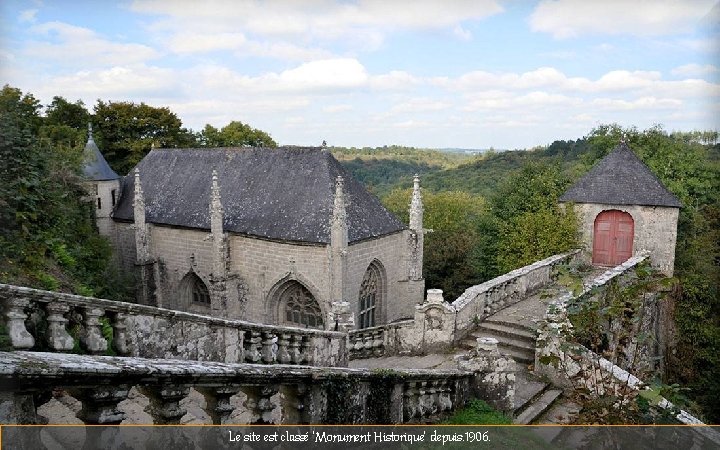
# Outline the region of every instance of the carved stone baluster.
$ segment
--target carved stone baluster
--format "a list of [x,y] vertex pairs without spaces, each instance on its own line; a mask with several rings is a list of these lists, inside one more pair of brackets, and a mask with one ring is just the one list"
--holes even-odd
[[438,397],[438,381],[428,381],[427,397],[428,415],[434,415],[440,412]]
[[302,353],[301,354],[302,335],[298,334],[293,334],[290,341],[289,346],[289,352],[292,364],[302,364],[304,360]]
[[26,328],[25,321],[28,317],[24,310],[29,304],[29,300],[24,298],[11,298],[6,303],[5,315],[6,321],[6,326],[13,348],[20,350],[32,348],[36,341]]
[[362,356],[362,352],[364,348],[364,338],[362,333],[359,333],[354,336],[355,340],[353,346],[354,351],[356,352],[358,356]]
[[273,424],[272,413],[275,408],[279,406],[270,399],[279,392],[279,385],[270,384],[259,386],[244,386],[240,389],[246,394],[247,398],[243,405],[253,414],[253,419],[252,424]]
[[106,352],[107,348],[107,341],[103,336],[99,319],[104,314],[104,310],[99,308],[87,307],[83,310],[84,322],[84,330],[80,337],[80,341],[86,351],[92,354],[102,354]]
[[261,350],[262,362],[266,364],[271,364],[275,362],[275,352],[273,351],[273,347],[276,341],[276,337],[274,333],[268,331],[262,332],[262,345]]
[[52,350],[60,352],[72,350],[74,346],[74,338],[66,331],[66,325],[68,321],[64,316],[70,308],[67,304],[56,302],[51,302],[46,305],[48,327],[47,332],[47,338],[48,344]]
[[170,384],[166,384],[158,387],[152,386],[144,386],[139,390],[150,399],[150,404],[146,407],[145,411],[152,416],[155,424],[162,425],[179,425],[181,419],[186,413],[186,409],[180,406],[179,402],[189,394],[190,387],[186,386]]
[[383,356],[384,352],[383,345],[383,338],[384,333],[382,327],[373,333],[373,352],[374,356],[379,357]]
[[213,388],[196,388],[204,397],[206,401],[206,408],[204,409],[210,417],[215,425],[222,425],[230,423],[230,417],[234,409],[230,402],[230,398],[238,392],[239,388],[232,386],[224,386]]
[[77,399],[82,403],[82,409],[77,413],[77,417],[86,424],[113,425],[117,425],[125,418],[125,414],[117,408],[118,404],[127,398],[130,388],[126,385],[121,385],[117,386],[95,386],[91,388],[81,388],[70,390],[71,395]]
[[452,384],[447,381],[443,381],[443,389],[440,395],[440,404],[444,411],[452,411],[453,407],[453,397]]
[[281,386],[282,424],[302,424],[319,423],[322,419],[317,415],[316,406],[313,402],[313,387],[303,382],[298,384],[285,384]]
[[363,335],[363,353],[365,357],[371,357],[372,355],[373,341],[374,341],[372,332],[369,332]]
[[118,355],[125,356],[129,354],[129,352],[126,320],[127,316],[126,314],[117,312],[111,315],[111,321],[113,332],[112,347]]
[[405,385],[405,389],[403,395],[403,422],[406,423],[412,421],[415,417],[419,417],[418,391],[416,386],[416,382],[410,382]]
[[312,366],[315,362],[315,339],[311,334],[302,338],[301,345],[301,351],[303,358],[303,362],[305,365]]
[[279,335],[278,343],[277,356],[277,361],[281,364],[288,364],[292,362],[292,359],[288,350],[289,350],[290,334],[284,333]]
[[428,402],[429,398],[427,391],[427,382],[423,381],[418,383],[418,417],[422,419],[422,418],[427,416],[431,411],[431,407]]
[[259,350],[261,345],[261,340],[260,333],[256,331],[249,331],[249,337],[246,341],[245,358],[246,361],[252,363],[258,363],[261,359],[261,355]]

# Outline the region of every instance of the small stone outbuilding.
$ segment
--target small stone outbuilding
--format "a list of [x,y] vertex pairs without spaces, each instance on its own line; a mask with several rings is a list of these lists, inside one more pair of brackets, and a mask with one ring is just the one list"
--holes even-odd
[[[115,196],[98,179],[98,223],[107,219],[107,225],[100,225],[101,232],[112,240],[122,270],[137,274],[139,303],[253,322],[328,329],[370,327],[413,316],[415,305],[423,301],[424,283],[422,276],[422,206],[419,184],[416,178],[410,228],[405,226],[356,180],[352,178],[326,148],[276,148],[153,149],[128,176],[114,181]],[[91,164],[106,163],[99,152]]]
[[676,196],[669,191],[652,172],[633,152],[625,142],[621,143],[561,196],[560,201],[566,203],[574,203],[579,219],[583,244],[591,255],[593,265],[612,266],[622,263],[638,252],[649,251],[652,265],[668,276],[673,275],[679,209],[682,205]]

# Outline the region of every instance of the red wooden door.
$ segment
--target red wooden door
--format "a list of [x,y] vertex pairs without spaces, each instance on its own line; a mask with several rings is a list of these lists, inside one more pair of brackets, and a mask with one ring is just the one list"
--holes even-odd
[[628,259],[632,256],[632,252],[634,232],[634,223],[630,214],[616,210],[602,211],[596,218],[594,225],[593,254],[592,258],[593,264],[613,266],[620,264]]

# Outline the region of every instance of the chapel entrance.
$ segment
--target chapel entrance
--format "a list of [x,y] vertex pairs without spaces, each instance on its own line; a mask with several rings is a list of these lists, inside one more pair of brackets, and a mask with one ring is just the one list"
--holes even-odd
[[634,222],[630,214],[617,210],[608,210],[600,213],[596,218],[594,224],[592,263],[597,265],[614,266],[623,263],[632,256],[633,241],[634,235]]

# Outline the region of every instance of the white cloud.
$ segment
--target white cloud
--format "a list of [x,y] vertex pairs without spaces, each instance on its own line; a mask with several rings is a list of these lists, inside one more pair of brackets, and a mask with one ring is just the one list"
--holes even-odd
[[712,8],[717,0],[636,0],[632,2],[620,0],[589,1],[585,0],[543,0],[537,6],[529,19],[532,31],[551,33],[556,38],[568,38],[591,34],[628,35],[652,36],[683,33],[691,30]]
[[720,70],[717,66],[710,64],[701,65],[695,63],[691,63],[677,67],[671,70],[672,75],[680,76],[701,77],[708,75],[717,74]]
[[354,109],[352,105],[348,104],[337,104],[335,105],[329,105],[322,108],[323,113],[324,112],[331,113],[337,113],[342,112],[351,111]]
[[276,78],[285,88],[294,89],[329,89],[355,87],[366,84],[369,78],[368,74],[363,65],[355,59],[345,58],[341,59],[320,60],[304,63],[296,68],[284,71],[277,76],[271,75],[270,79]]
[[468,41],[472,39],[472,33],[466,30],[460,25],[458,23],[453,29],[453,34],[460,39],[466,41]]
[[172,37],[169,43],[169,49],[177,53],[186,53],[203,52],[223,50],[233,50],[238,48],[246,42],[245,36],[241,33],[216,33],[214,34],[189,32],[182,35],[176,35]]
[[36,22],[36,16],[39,10],[37,9],[29,9],[27,10],[22,10],[18,18],[19,23],[20,22],[27,22],[32,23]]
[[162,35],[176,47],[197,47],[192,41],[192,35],[188,35],[187,30],[202,34],[214,34],[231,33],[242,30],[245,36],[263,46],[291,43],[298,47],[307,47],[316,50],[326,44],[335,43],[357,50],[374,50],[380,47],[387,34],[402,30],[434,30],[447,29],[462,39],[470,39],[470,33],[461,26],[463,22],[480,20],[503,10],[497,0],[460,0],[449,2],[438,0],[418,0],[409,5],[381,0],[361,0],[349,1],[315,0],[307,1],[279,0],[268,2],[257,0],[209,0],[200,5],[194,0],[135,0],[130,6],[134,12],[159,16],[148,28],[148,32]]
[[33,26],[29,29],[37,36],[46,40],[36,40],[28,42],[21,51],[32,59],[39,60],[54,61],[55,63],[73,65],[80,59],[86,67],[91,67],[133,64],[147,61],[160,55],[153,49],[145,45],[132,43],[118,43],[100,37],[97,33],[90,29],[71,25],[61,22],[54,21]]

